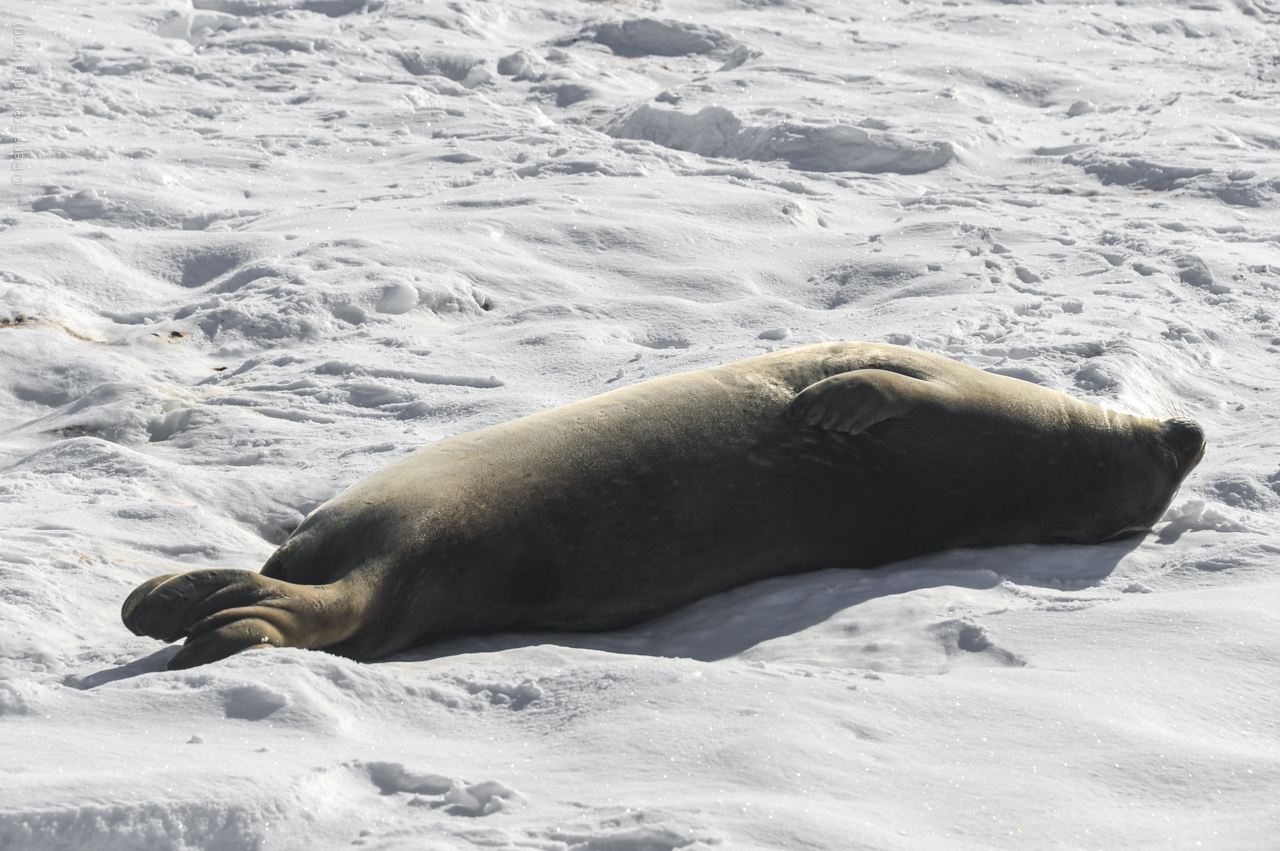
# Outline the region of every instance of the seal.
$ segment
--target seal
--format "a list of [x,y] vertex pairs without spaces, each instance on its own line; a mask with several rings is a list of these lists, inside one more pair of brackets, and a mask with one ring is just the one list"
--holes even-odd
[[263,646],[313,647],[364,661],[452,635],[506,630],[606,630],[641,622],[722,590],[769,577],[832,567],[868,568],[947,548],[1030,543],[1095,543],[1146,530],[1158,520],[1205,449],[1204,432],[1191,420],[1143,418],[1109,411],[1028,382],[989,373],[916,349],[870,343],[834,343],[779,351],[727,365],[648,381],[556,409],[437,442],[356,483],[311,513],[258,572],[209,568],[154,578],[138,587],[123,604],[122,620],[136,634],[186,643],[167,665],[183,669]]

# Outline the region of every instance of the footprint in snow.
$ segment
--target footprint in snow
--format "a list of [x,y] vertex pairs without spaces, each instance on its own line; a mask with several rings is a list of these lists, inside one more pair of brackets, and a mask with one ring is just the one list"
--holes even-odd
[[992,640],[985,627],[964,619],[951,619],[934,624],[928,629],[941,645],[950,662],[959,664],[1021,667],[1027,664],[1023,657],[997,646]]
[[460,779],[429,773],[410,772],[401,763],[376,762],[363,764],[371,781],[385,796],[406,793],[413,795],[407,803],[411,806],[442,809],[451,815],[473,817],[487,816],[500,811],[522,800],[517,792],[504,784],[493,780],[472,784]]

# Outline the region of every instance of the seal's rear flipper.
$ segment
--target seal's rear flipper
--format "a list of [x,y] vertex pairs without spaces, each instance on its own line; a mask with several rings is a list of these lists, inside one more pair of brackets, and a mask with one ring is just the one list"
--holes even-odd
[[813,384],[801,391],[788,407],[788,416],[808,425],[853,434],[857,434],[884,420],[909,414],[922,402],[946,390],[935,382],[910,377],[899,373],[876,369],[862,369],[836,375]]
[[168,662],[169,669],[184,668],[217,660],[248,649],[266,646],[326,647],[346,638],[359,627],[360,594],[343,594],[330,586],[305,586],[281,581],[246,570],[204,569],[183,574],[160,576],[140,585],[125,601],[121,615],[126,626],[137,635],[146,635],[170,642],[186,636],[185,647]]
[[147,621],[144,614],[142,620],[135,616],[139,605],[157,588],[180,574],[167,574],[155,577],[141,584],[131,592],[122,605],[121,616],[127,628],[136,635],[145,635],[162,640],[167,643],[175,641],[186,633],[175,623],[164,625]]

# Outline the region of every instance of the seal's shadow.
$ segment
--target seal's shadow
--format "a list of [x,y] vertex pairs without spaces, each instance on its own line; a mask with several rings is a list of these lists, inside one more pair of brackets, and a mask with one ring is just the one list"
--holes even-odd
[[697,602],[678,611],[633,627],[602,633],[539,632],[535,633],[506,633],[460,638],[414,648],[385,661],[416,662],[469,653],[491,652],[547,644],[598,651],[713,661],[735,656],[763,642],[800,632],[825,621],[838,612],[874,599],[930,588],[950,586],[977,590],[995,588],[1005,581],[1067,592],[1093,587],[1113,572],[1120,560],[1143,542],[1143,535],[1097,545],[1019,545],[984,549],[948,550],[872,570],[831,569],[759,581]]
[[180,649],[181,645],[169,645],[147,656],[112,668],[105,669],[85,675],[71,674],[64,678],[63,684],[69,687],[84,690],[92,689],[105,684],[145,674],[165,671],[167,663]]
[[[838,612],[878,598],[947,586],[979,590],[994,588],[1007,580],[1022,585],[1070,592],[1092,587],[1112,573],[1118,563],[1144,540],[1143,535],[1098,545],[1020,545],[985,549],[949,550],[871,570],[830,569],[755,582],[702,600],[673,613],[630,628],[600,633],[539,632],[495,634],[460,638],[414,648],[379,661],[416,662],[470,653],[492,652],[539,645],[551,645],[608,652],[713,661],[736,656],[765,641],[795,634],[825,621]],[[126,664],[84,675],[69,675],[63,685],[85,690],[148,673],[165,671],[167,662],[181,647],[174,644]]]

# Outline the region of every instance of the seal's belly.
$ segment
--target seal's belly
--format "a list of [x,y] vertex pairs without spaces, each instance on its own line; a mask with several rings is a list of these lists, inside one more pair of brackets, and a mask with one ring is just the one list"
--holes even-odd
[[690,400],[689,411],[670,405],[609,410],[587,405],[580,415],[539,422],[533,419],[439,443],[408,464],[404,475],[386,482],[409,515],[400,526],[414,528],[414,546],[395,545],[416,571],[437,575],[451,595],[462,594],[473,576],[486,576],[486,608],[501,627],[609,628],[642,620],[747,581],[825,567],[868,567],[938,547],[914,519],[923,496],[916,493],[919,463],[869,433],[855,437],[800,425],[786,417],[784,402],[748,394],[716,406],[713,392]]

